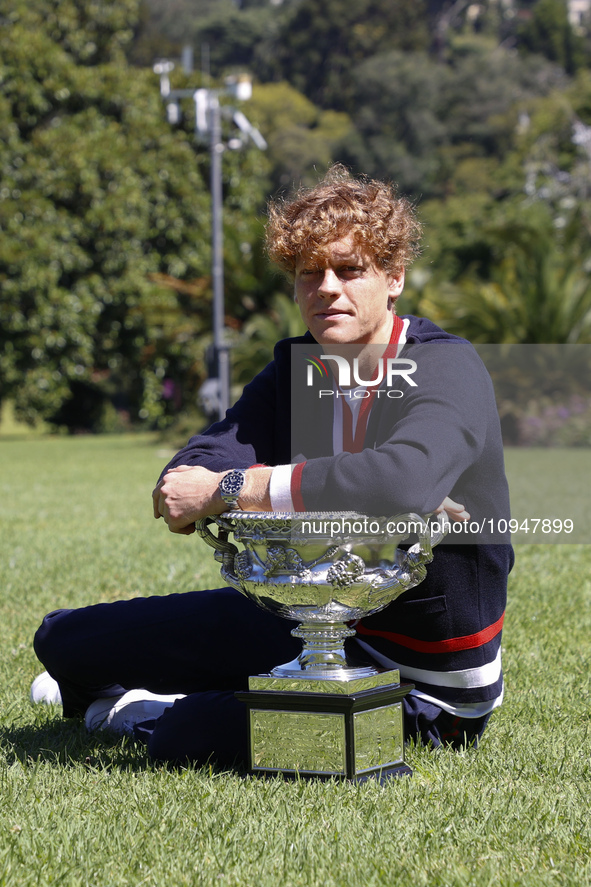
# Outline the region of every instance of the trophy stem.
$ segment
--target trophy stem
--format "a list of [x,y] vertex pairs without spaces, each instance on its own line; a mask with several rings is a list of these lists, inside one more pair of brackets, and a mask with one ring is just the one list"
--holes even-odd
[[340,680],[352,680],[379,674],[378,670],[370,666],[357,666],[348,660],[344,647],[346,638],[354,636],[356,631],[343,622],[324,622],[322,623],[303,623],[291,631],[292,636],[300,638],[303,642],[303,649],[297,659],[274,668],[271,673],[276,677],[303,678],[320,678]]

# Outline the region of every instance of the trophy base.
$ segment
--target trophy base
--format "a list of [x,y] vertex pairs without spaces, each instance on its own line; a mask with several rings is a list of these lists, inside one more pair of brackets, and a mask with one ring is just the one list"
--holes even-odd
[[249,690],[235,695],[247,705],[249,724],[249,762],[251,772],[261,774],[282,774],[287,776],[334,777],[362,782],[370,778],[383,782],[394,776],[409,775],[413,773],[404,760],[404,741],[402,699],[413,688],[413,684],[400,684],[398,671],[392,670],[349,681],[314,678],[283,678],[272,675],[259,675],[249,679]]

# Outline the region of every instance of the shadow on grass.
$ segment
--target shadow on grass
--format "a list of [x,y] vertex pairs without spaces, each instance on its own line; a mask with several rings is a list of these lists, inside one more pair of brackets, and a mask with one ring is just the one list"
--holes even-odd
[[233,768],[218,766],[213,761],[202,767],[193,763],[176,764],[152,760],[148,755],[146,747],[142,742],[130,737],[121,737],[108,731],[100,731],[92,734],[87,731],[82,721],[72,719],[55,721],[42,725],[30,725],[19,727],[0,727],[0,746],[4,762],[8,765],[18,762],[25,768],[35,767],[41,761],[67,767],[80,763],[92,769],[118,770],[136,772],[165,769],[170,771],[192,769],[205,770],[213,776],[231,772],[238,776],[246,776],[246,769],[240,766]]
[[151,766],[145,747],[140,743],[124,738],[117,737],[112,734],[89,734],[82,721],[61,720],[43,725],[34,725],[7,727],[0,727],[0,742],[6,763],[11,764],[19,761],[25,768],[41,760],[67,766],[73,763],[81,763],[95,767],[118,767],[123,769],[144,770]]

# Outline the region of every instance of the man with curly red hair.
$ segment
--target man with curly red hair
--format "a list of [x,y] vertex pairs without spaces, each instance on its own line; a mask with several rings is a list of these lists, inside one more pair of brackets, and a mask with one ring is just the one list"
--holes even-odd
[[[277,343],[273,361],[251,382],[223,420],[190,440],[164,470],[153,494],[154,517],[164,519],[172,533],[193,534],[198,519],[237,508],[247,511],[354,511],[382,515],[446,510],[457,523],[474,516],[482,526],[497,515],[508,516],[508,498],[498,417],[490,380],[473,348],[422,318],[398,316],[396,309],[407,268],[417,253],[421,229],[411,204],[384,182],[354,177],[338,165],[317,186],[270,205],[266,242],[270,258],[294,280],[294,296],[308,331],[304,337]],[[62,699],[65,716],[83,715],[90,730],[102,726],[144,737],[154,758],[177,761],[215,758],[223,763],[247,759],[246,710],[233,693],[246,688],[249,675],[263,673],[300,652],[289,622],[264,611],[231,588],[122,601],[47,615],[36,636],[36,652],[48,670],[33,686],[33,699]],[[481,538],[438,546],[424,581],[357,626],[356,655],[386,668],[397,668],[416,688],[403,700],[406,735],[435,745],[476,743],[503,694],[500,639],[512,552],[505,538]],[[378,396],[382,386],[342,391],[294,423],[290,405],[293,345],[334,351],[355,345],[362,377],[368,379],[387,348],[414,357],[417,381],[407,379],[397,399]]]

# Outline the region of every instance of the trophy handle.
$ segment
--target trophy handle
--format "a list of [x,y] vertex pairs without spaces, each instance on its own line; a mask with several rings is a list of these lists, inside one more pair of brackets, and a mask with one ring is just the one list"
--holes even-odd
[[420,528],[417,534],[419,538],[418,542],[411,546],[406,552],[402,551],[399,560],[399,565],[406,572],[412,573],[417,568],[431,562],[433,557],[432,550],[433,545],[441,539],[443,534],[439,533],[432,533],[431,528],[425,519],[415,513],[411,513],[406,517],[415,524],[415,528],[419,524]]
[[451,526],[449,518],[445,512],[438,514],[433,514],[429,516],[430,534],[430,544],[432,548],[439,544],[449,531]]
[[[233,525],[231,521],[220,516],[212,517],[208,516],[195,521],[195,527],[196,531],[201,538],[210,546],[215,549],[215,559],[223,565],[225,577],[230,581],[230,578],[235,578],[238,583],[238,578],[233,576],[231,572],[234,562],[234,558],[238,551],[238,547],[228,540],[228,535],[233,529]],[[220,529],[216,537],[210,530],[208,524],[216,523]]]
[[435,529],[422,517],[414,513],[403,515],[399,520],[403,517],[415,526],[419,540],[406,551],[398,549],[397,564],[391,569],[382,570],[379,579],[374,579],[373,584],[374,588],[371,594],[372,602],[378,603],[383,594],[398,586],[402,592],[420,583],[426,575],[426,565],[432,561],[433,557],[432,548],[441,541],[447,531],[446,525],[438,524]]

